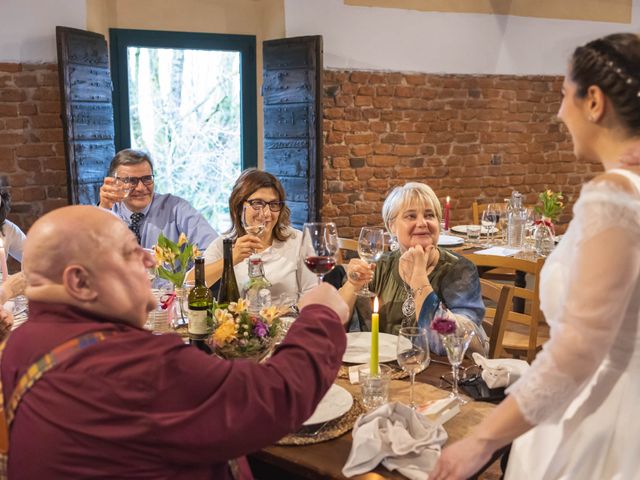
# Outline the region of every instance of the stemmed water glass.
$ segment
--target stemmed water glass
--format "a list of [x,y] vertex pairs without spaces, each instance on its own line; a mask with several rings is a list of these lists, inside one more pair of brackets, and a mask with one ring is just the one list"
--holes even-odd
[[[384,233],[383,229],[379,228],[363,227],[361,230],[357,248],[360,259],[368,263],[377,263],[381,257],[384,251]],[[369,289],[366,283],[357,293],[358,296],[369,297],[374,295]]]
[[412,327],[400,327],[397,343],[397,360],[402,369],[410,375],[410,407],[416,409],[416,404],[414,403],[413,390],[416,372],[417,373],[425,369],[430,364],[430,353],[426,330],[424,328]]
[[305,223],[303,229],[302,248],[302,252],[305,264],[309,270],[318,276],[318,283],[321,284],[323,276],[331,271],[336,266],[336,254],[338,250],[338,238],[336,225],[331,222],[326,223],[314,222],[312,223]]
[[493,204],[488,204],[486,208],[482,214],[481,224],[486,230],[486,232],[488,243],[492,244],[495,230],[499,219],[499,211],[495,208]]

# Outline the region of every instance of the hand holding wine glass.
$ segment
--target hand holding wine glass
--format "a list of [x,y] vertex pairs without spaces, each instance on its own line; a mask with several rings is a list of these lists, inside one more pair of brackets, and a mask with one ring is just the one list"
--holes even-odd
[[[374,264],[378,262],[384,251],[384,231],[380,228],[363,227],[361,230],[358,242],[358,253],[361,260],[369,264]],[[368,288],[368,284],[364,284],[361,290],[357,292],[358,296],[370,297],[374,295]]]
[[416,373],[420,372],[430,364],[430,353],[426,330],[422,328],[414,327],[404,327],[400,329],[397,342],[397,360],[402,369],[410,375],[410,407],[415,410],[416,404],[414,403],[413,390]]
[[336,260],[335,256],[338,249],[338,241],[337,228],[335,224],[331,222],[325,223],[313,222],[311,223],[305,223],[303,228],[302,251],[306,267],[318,276],[318,283],[320,284],[324,275],[330,272],[336,266]]

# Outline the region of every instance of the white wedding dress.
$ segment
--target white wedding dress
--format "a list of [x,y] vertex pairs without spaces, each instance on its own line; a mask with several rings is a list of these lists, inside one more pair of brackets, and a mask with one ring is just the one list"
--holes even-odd
[[627,171],[612,170],[630,179],[637,191],[631,195],[610,182],[586,184],[574,208],[574,218],[561,242],[547,260],[541,276],[541,307],[551,328],[551,337],[525,376],[510,389],[526,419],[536,426],[514,442],[507,469],[506,479],[580,479],[640,479],[640,177]]

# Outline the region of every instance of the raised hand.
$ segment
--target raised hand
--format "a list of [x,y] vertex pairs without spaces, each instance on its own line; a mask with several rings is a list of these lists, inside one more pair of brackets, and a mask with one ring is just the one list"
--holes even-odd
[[117,180],[112,177],[105,177],[103,184],[100,189],[100,201],[99,206],[106,209],[111,209],[115,203],[122,201],[125,197],[125,193],[120,185],[117,184]]
[[368,284],[373,278],[373,271],[375,268],[375,264],[370,264],[360,259],[351,259],[346,269],[348,282],[352,284],[355,289],[361,289],[363,286]]
[[265,245],[259,237],[254,235],[245,235],[238,238],[235,243],[233,249],[233,263],[236,265],[243,261],[256,251],[264,250]]

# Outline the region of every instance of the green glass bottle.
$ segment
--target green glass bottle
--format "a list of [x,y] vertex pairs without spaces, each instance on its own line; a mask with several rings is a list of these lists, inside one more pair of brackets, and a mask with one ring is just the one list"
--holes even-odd
[[195,259],[195,283],[193,288],[189,291],[188,298],[188,325],[189,343],[208,353],[212,353],[206,341],[211,336],[213,323],[211,310],[213,303],[213,297],[210,291],[205,284],[204,265],[204,258],[200,257]]
[[224,307],[233,302],[237,302],[240,296],[234,270],[232,250],[233,242],[231,238],[225,238],[223,241],[223,270],[219,289],[216,301],[219,306]]

